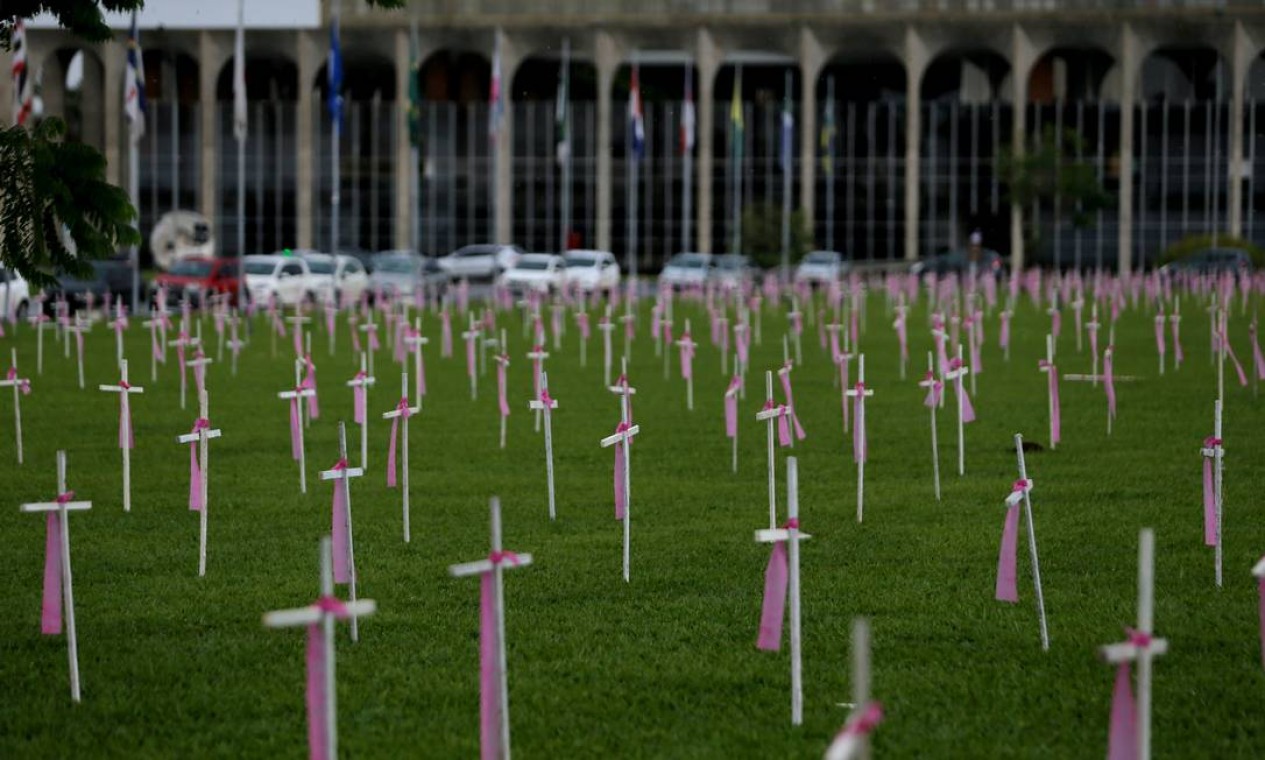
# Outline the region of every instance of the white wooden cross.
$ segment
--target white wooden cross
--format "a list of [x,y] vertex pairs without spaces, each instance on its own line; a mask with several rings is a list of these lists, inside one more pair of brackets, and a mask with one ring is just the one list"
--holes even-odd
[[[737,398],[740,394],[742,382],[739,373],[739,368],[736,355],[733,361],[733,369],[734,375],[732,380],[724,395],[726,404],[732,403],[737,404]],[[738,437],[740,425],[735,424],[732,439],[732,471],[736,474],[738,470]]]
[[626,383],[626,365],[628,361],[624,358],[625,383],[618,387],[611,387],[611,391],[620,395],[621,403],[621,431],[600,440],[600,447],[605,448],[619,444],[623,451],[623,470],[621,474],[624,494],[623,529],[623,547],[622,551],[623,575],[625,582],[630,582],[630,558],[631,486],[630,472],[631,468],[630,457],[632,438],[639,434],[640,426],[630,424],[630,411],[631,397],[637,390]]
[[[738,323],[734,325],[733,329],[735,348],[735,353],[738,355],[737,344],[741,341],[750,339],[751,327],[749,321],[749,313],[744,310],[743,315],[739,319]],[[745,358],[739,357],[740,371],[743,381],[739,391],[740,399],[745,399],[745,379],[747,374],[749,361],[749,347]]]
[[414,354],[414,396],[420,410],[424,401],[424,388],[423,359],[422,350],[429,342],[429,338],[424,337],[421,333],[421,316],[414,318],[414,329],[413,334],[407,335],[404,339],[405,346]]
[[[1013,315],[1013,308],[1008,307],[999,313],[999,318],[1004,325],[1009,325]],[[1009,336],[1003,349],[1003,357],[1005,362],[1009,362],[1010,356],[1010,347],[1013,341]]]
[[[329,537],[322,537],[320,545],[320,563],[321,599],[316,603],[305,607],[269,612],[263,616],[263,625],[268,628],[281,628],[321,626],[322,662],[320,669],[325,681],[317,686],[322,690],[322,700],[325,710],[323,722],[326,733],[324,743],[328,751],[326,758],[338,758],[337,734],[336,665],[334,631],[335,621],[342,616],[336,611],[332,570],[332,558],[331,541]],[[376,601],[367,599],[339,604],[352,621],[374,614],[377,610]]]
[[[851,344],[850,330],[843,329],[843,347],[838,357],[839,372],[835,374],[837,379],[841,377],[844,384],[848,384],[850,373],[850,361],[857,356],[857,352],[853,351]],[[850,432],[850,411],[845,403],[843,407],[843,415],[844,433]]]
[[[302,388],[301,370],[302,362],[297,360],[294,364],[294,374],[295,380],[293,390],[279,392],[276,396],[291,405],[291,433],[292,439],[297,433],[297,458],[299,469],[301,494],[306,492],[305,435],[302,421],[304,400],[315,395],[316,391],[311,388]],[[295,420],[295,410],[297,406],[298,423]]]
[[[789,343],[786,335],[783,335],[782,345],[783,349],[783,362],[781,367],[777,370],[777,374],[781,377],[788,376],[793,370],[796,365],[791,362],[789,354]],[[791,435],[789,436],[790,444],[790,448],[794,449],[795,441],[795,432],[794,425],[792,424]],[[787,404],[787,414],[792,416],[789,422],[794,423],[794,407]],[[787,402],[791,401],[788,397]]]
[[[493,355],[494,360],[500,369],[498,369],[498,406],[501,404],[506,394],[506,389],[501,382],[500,374],[507,371],[510,364],[510,360],[508,350],[506,329],[501,328],[498,346],[502,351]],[[502,414],[498,408],[498,416],[500,420],[500,447],[503,451],[506,446],[507,422],[507,414]]]
[[336,325],[339,306],[331,299],[325,305],[324,309],[325,311],[329,356],[334,358],[336,351],[336,339],[337,329]]
[[1049,423],[1050,447],[1052,451],[1057,448],[1058,437],[1056,433],[1056,416],[1054,382],[1056,382],[1053,378],[1057,372],[1054,362],[1054,339],[1051,333],[1046,335],[1046,358],[1044,363],[1039,367],[1039,371],[1051,376],[1051,381],[1047,389],[1047,400]]
[[304,352],[305,343],[304,338],[305,331],[303,326],[312,320],[302,313],[302,308],[300,303],[296,303],[294,309],[294,315],[285,319],[291,324],[294,349],[296,354],[301,356]]
[[1074,311],[1076,334],[1076,348],[1078,353],[1082,351],[1083,344],[1082,333],[1082,318],[1084,303],[1083,294],[1078,290],[1075,300],[1070,303],[1070,305]]
[[367,468],[368,414],[368,396],[369,388],[373,386],[376,381],[374,377],[368,374],[366,367],[367,363],[366,353],[362,351],[360,357],[360,373],[351,380],[345,382],[347,386],[353,388],[353,393],[358,389],[363,389],[364,403],[364,410],[363,419],[360,425],[361,431],[361,454],[360,463],[362,468]]
[[582,293],[579,308],[573,313],[573,317],[576,321],[579,347],[580,364],[581,368],[587,368],[587,345],[588,341],[584,330],[579,328],[588,319],[588,315],[585,309],[585,299]]
[[109,392],[119,393],[120,402],[120,416],[119,439],[122,456],[123,506],[126,513],[130,511],[130,453],[133,434],[129,395],[143,393],[144,389],[140,387],[134,387],[128,384],[128,362],[125,358],[119,362],[121,377],[120,383],[116,385],[99,385],[99,390]]
[[1201,457],[1212,460],[1213,470],[1215,521],[1215,580],[1218,587],[1222,587],[1222,532],[1224,447],[1222,441],[1222,419],[1223,405],[1221,400],[1214,401],[1214,432],[1210,446],[1206,445],[1200,449]]
[[866,457],[865,449],[868,432],[865,426],[865,398],[873,395],[874,391],[865,387],[865,356],[862,352],[858,357],[858,381],[855,387],[846,389],[845,393],[847,397],[857,399],[856,417],[854,424],[861,437],[859,444],[862,450],[854,451],[857,467],[857,522],[863,522],[864,468]]
[[1027,473],[1021,434],[1015,434],[1014,439],[1020,481],[1027,485],[1021,491],[1024,508],[1037,609],[1038,610],[1042,648],[1045,652],[1049,650],[1049,635],[1043,597],[1043,589],[1039,569],[1039,562],[1031,504],[1030,493],[1032,489],[1032,482]]
[[631,311],[631,303],[626,303],[626,313],[618,319],[624,326],[624,348],[623,355],[631,361],[631,347],[632,343],[631,328],[631,324],[635,323],[637,317]]
[[43,307],[42,304],[36,304],[35,309],[35,313],[28,317],[28,321],[35,327],[37,335],[37,375],[42,375],[44,334],[45,330],[50,324],[49,318],[41,311]]
[[[109,327],[115,332],[116,352],[116,362],[122,362],[124,355],[123,332],[127,325],[127,319],[121,296],[116,298],[115,311],[115,319],[109,322]],[[108,301],[105,309],[108,311]]]
[[760,543],[786,543],[788,559],[788,596],[790,611],[791,705],[792,725],[801,725],[803,708],[801,626],[799,541],[810,539],[811,535],[801,532],[798,526],[798,491],[797,458],[787,457],[787,489],[788,527],[755,531],[755,542]]
[[[697,344],[691,337],[691,327],[690,320],[686,319],[685,331],[681,338],[674,341],[681,351],[682,358],[687,351],[691,356],[691,364]],[[694,403],[693,371],[691,366],[691,371],[689,375],[686,379],[687,387],[687,407],[689,411],[693,411]]]
[[[167,344],[177,348],[182,353],[201,344],[200,339],[196,337],[191,337],[187,330],[188,324],[186,319],[182,324],[177,339],[168,342]],[[180,367],[180,405],[182,410],[186,408],[187,379],[186,366]],[[187,366],[187,360],[183,363]]]
[[[345,423],[339,420],[339,452],[340,462],[343,466],[319,472],[322,481],[341,480],[343,484],[345,503],[345,514],[341,515],[335,510],[332,520],[336,521],[345,517],[345,524],[342,528],[346,536],[346,541],[349,599],[354,604],[357,599],[357,573],[355,561],[352,521],[351,488],[351,479],[363,476],[365,469],[347,466],[347,451]],[[353,642],[358,641],[358,627],[357,618],[353,613],[350,625],[351,638]],[[333,524],[330,531],[336,535],[339,531],[339,526]]]
[[469,377],[472,402],[477,400],[477,385],[478,381],[477,368],[474,363],[476,343],[483,331],[477,325],[474,315],[469,314],[469,330],[460,333],[467,345],[467,373]]
[[3,379],[0,379],[0,387],[9,387],[13,388],[14,406],[14,417],[17,452],[17,461],[20,466],[24,461],[20,405],[20,397],[22,393],[29,393],[30,385],[30,380],[26,378],[19,378],[17,371],[17,365],[16,348],[11,348],[11,363],[10,368]]
[[796,363],[798,365],[802,364],[802,329],[795,329],[796,319],[802,319],[803,315],[799,308],[798,299],[792,296],[792,309],[787,314],[789,329],[795,349]]
[[717,330],[721,337],[721,369],[723,375],[730,369],[729,354],[729,319],[724,312],[716,318]]
[[[671,299],[667,301],[667,311],[660,319],[659,329],[656,333],[656,344],[665,343],[664,338],[671,332],[673,325],[671,310]],[[670,376],[670,361],[671,355],[670,346],[663,345],[663,357],[664,379],[667,380]]]
[[490,574],[493,587],[492,601],[494,606],[493,615],[495,631],[481,631],[481,636],[495,636],[495,667],[498,693],[496,703],[496,717],[499,728],[501,756],[506,760],[510,759],[510,731],[507,665],[505,639],[504,572],[508,563],[510,569],[519,569],[532,564],[532,555],[527,553],[520,554],[503,551],[500,500],[494,496],[490,502],[491,527],[490,534],[491,553],[487,559],[449,566],[449,574],[457,578]]
[[1180,345],[1179,340],[1180,332],[1181,312],[1180,310],[1181,298],[1177,297],[1174,301],[1172,314],[1170,314],[1169,319],[1171,324],[1174,349],[1172,353],[1173,359],[1173,368],[1175,371],[1180,368],[1181,358],[1181,354],[1178,349]]
[[609,387],[610,383],[612,349],[612,342],[611,333],[615,329],[615,325],[611,319],[611,305],[607,303],[604,317],[599,321],[598,328],[603,334],[604,358],[604,377],[603,384]]
[[538,415],[542,413],[544,418],[545,446],[547,469],[549,517],[552,521],[556,518],[553,463],[551,422],[552,410],[557,408],[558,402],[549,396],[547,373],[542,371],[540,377],[540,388],[536,398],[529,400],[529,408],[536,411]]
[[485,307],[480,318],[480,338],[478,342],[479,348],[479,373],[481,377],[485,377],[487,373],[487,352],[490,347],[495,351],[499,344],[496,335],[491,309]]
[[401,472],[402,510],[404,542],[409,543],[411,539],[409,493],[409,419],[420,412],[420,406],[408,407],[408,372],[401,372],[401,401],[395,408],[382,414],[383,419],[399,419],[399,423],[402,427],[402,435],[400,456]]
[[1159,375],[1163,376],[1165,372],[1165,351],[1164,342],[1167,323],[1167,318],[1163,313],[1161,304],[1161,310],[1154,318],[1154,328],[1156,332],[1158,353]]
[[776,528],[776,497],[775,470],[776,466],[775,451],[775,427],[778,423],[778,418],[790,415],[790,409],[784,405],[778,405],[774,404],[772,372],[766,370],[766,404],[756,415],[756,421],[765,421],[767,425],[768,485],[770,529]]
[[[938,433],[936,421],[936,409],[939,404],[933,403],[930,406],[931,434],[931,442],[933,457],[933,471],[935,496],[937,501],[941,500],[938,446]],[[927,351],[928,366],[927,373],[923,380],[918,383],[920,387],[927,388],[930,395],[935,391],[933,398],[942,397],[944,387],[942,382],[935,377],[935,364],[932,352]]]
[[841,706],[850,707],[851,711],[843,728],[832,741],[824,756],[824,760],[867,760],[870,756],[869,736],[882,718],[881,704],[871,700],[870,632],[868,620],[864,618],[854,618],[852,630],[852,702]]
[[[542,379],[544,375],[543,363],[551,355],[541,347],[538,343],[534,349],[526,354],[527,358],[533,362],[533,396],[539,396],[542,389]],[[539,432],[541,424],[541,414],[538,409],[535,416],[535,430]]]
[[[909,306],[906,304],[903,292],[899,298],[899,302],[894,308],[896,315],[896,319],[893,326],[901,323],[907,331]],[[907,351],[900,351],[900,378],[902,381],[906,379],[906,366],[908,358]]]
[[565,319],[560,318],[559,314],[565,312],[566,306],[560,302],[556,301],[550,306],[552,317],[552,327],[551,331],[554,351],[561,351],[561,342],[565,328]]
[[[77,650],[77,640],[71,566],[68,516],[70,511],[85,511],[92,508],[91,501],[72,501],[74,493],[66,489],[66,452],[60,449],[56,455],[58,498],[51,502],[21,504],[20,511],[24,513],[53,513],[55,517],[60,543],[60,570],[61,582],[58,590],[65,613],[71,695],[74,702],[81,702],[81,694]],[[49,527],[54,524],[50,518]]]
[[1084,326],[1090,333],[1092,369],[1092,379],[1093,387],[1097,387],[1100,378],[1098,370],[1099,364],[1098,353],[1096,349],[1097,345],[1097,338],[1101,325],[1098,318],[1098,304],[1095,299],[1091,307],[1091,320]]
[[[66,327],[64,332],[74,335],[76,340],[78,383],[81,390],[85,388],[84,371],[84,363],[83,336],[90,330],[91,324],[81,316],[77,316],[74,324]],[[67,335],[67,348],[69,348],[69,335]]]
[[1058,300],[1057,290],[1052,292],[1049,309],[1046,310],[1047,315],[1049,315],[1051,319],[1051,330],[1050,334],[1053,336],[1055,320],[1059,318],[1061,313]]
[[964,390],[962,386],[963,378],[970,373],[970,367],[964,362],[961,344],[957,345],[957,357],[959,366],[942,373],[945,382],[951,381],[955,382],[958,431],[958,470],[960,476],[964,475],[964,422],[963,418],[964,406]]
[[377,352],[373,349],[378,329],[372,311],[367,316],[364,324],[359,324],[358,329],[366,334],[366,343],[368,350],[368,370],[370,375],[374,375],[374,354]]
[[200,354],[195,354],[195,357],[186,361],[186,364],[194,374],[196,390],[200,393],[205,386],[206,376],[206,366],[214,363],[214,359]]
[[1135,718],[1136,742],[1136,759],[1149,760],[1151,753],[1151,686],[1153,657],[1167,653],[1168,640],[1153,637],[1154,595],[1154,534],[1151,528],[1142,528],[1139,535],[1138,584],[1138,618],[1137,627],[1126,641],[1101,647],[1099,653],[1103,660],[1113,665],[1134,661],[1138,664],[1136,713]]
[[[184,445],[198,442],[198,459],[201,476],[201,502],[203,506],[200,511],[199,576],[205,576],[207,547],[207,514],[209,509],[208,492],[209,475],[208,466],[208,439],[222,437],[222,431],[218,429],[210,429],[209,422],[205,424],[197,424],[194,431],[177,437],[177,443]],[[209,421],[209,396],[205,390],[200,393],[200,421]]]
[[230,313],[228,320],[230,337],[227,342],[230,352],[230,367],[232,376],[236,378],[239,355],[242,349],[246,346],[246,342],[241,339],[239,335],[239,327],[241,320],[239,313],[235,310]]

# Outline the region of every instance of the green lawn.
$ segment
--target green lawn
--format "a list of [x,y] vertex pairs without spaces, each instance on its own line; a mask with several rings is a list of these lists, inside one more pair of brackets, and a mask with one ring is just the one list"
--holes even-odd
[[[667,382],[647,336],[649,304],[644,305],[632,373],[641,432],[634,449],[632,583],[620,580],[620,529],[612,515],[612,453],[597,444],[618,422],[618,401],[602,387],[600,332],[594,330],[587,369],[580,370],[575,328],[547,367],[558,408],[554,422],[558,520],[548,521],[542,437],[531,430],[529,366],[517,316],[507,316],[513,355],[509,447],[499,451],[493,368],[471,403],[459,337],[453,360],[438,358],[438,319],[427,318],[429,395],[412,431],[412,544],[402,543],[399,492],[385,489],[386,424],[371,424],[370,475],[353,484],[354,528],[362,597],[376,598],[381,612],[363,622],[357,646],[339,631],[340,742],[345,754],[363,757],[474,757],[478,750],[478,583],[448,578],[447,565],[487,554],[487,497],[502,497],[506,548],[534,553],[536,565],[507,575],[506,602],[513,746],[519,757],[818,757],[847,714],[850,622],[859,614],[872,619],[874,692],[887,711],[874,743],[881,755],[1081,757],[1104,755],[1113,668],[1096,661],[1095,646],[1119,640],[1136,615],[1137,529],[1156,529],[1156,629],[1171,645],[1154,670],[1154,744],[1160,757],[1262,757],[1265,734],[1257,698],[1264,686],[1252,565],[1265,551],[1262,403],[1227,374],[1225,588],[1214,587],[1212,550],[1203,546],[1199,445],[1211,431],[1217,373],[1209,360],[1207,318],[1192,298],[1183,307],[1187,365],[1158,378],[1150,314],[1127,311],[1118,326],[1117,374],[1141,377],[1119,385],[1120,409],[1114,437],[1106,437],[1103,390],[1063,383],[1064,440],[1059,449],[1027,456],[1052,643],[1048,654],[1040,649],[1024,535],[1020,542],[1020,604],[992,599],[1004,498],[1016,476],[1012,434],[1047,443],[1045,377],[1036,368],[1049,318],[1025,303],[1014,317],[1012,357],[1004,364],[991,318],[976,402],[979,421],[967,428],[967,476],[955,475],[953,415],[941,417],[943,502],[932,497],[927,416],[916,381],[931,343],[924,307],[910,314],[911,377],[899,382],[895,337],[875,295],[866,336],[871,441],[864,525],[855,521],[855,472],[828,361],[809,325],[794,388],[808,439],[799,445],[802,527],[814,536],[802,547],[805,723],[790,727],[788,654],[755,650],[767,549],[752,540],[767,519],[764,431],[751,395],[741,407],[740,473],[731,475],[721,409],[725,381],[699,305],[677,305],[696,325],[696,410],[688,414],[678,372]],[[306,753],[303,633],[263,629],[262,612],[305,604],[317,596],[317,542],[330,525],[330,488],[314,475],[336,460],[336,420],[352,414],[348,380],[356,369],[343,328],[338,359],[329,359],[322,327],[314,338],[322,414],[309,431],[309,494],[301,497],[288,446],[287,408],[275,393],[293,385],[290,362],[271,359],[262,317],[235,381],[224,364],[211,367],[212,421],[225,435],[212,443],[208,577],[197,578],[197,516],[186,509],[188,450],[174,442],[196,415],[179,409],[175,358],[149,382],[148,334],[136,320],[127,341],[136,385],[133,512],[121,510],[116,397],[94,389],[113,380],[113,335],[100,324],[88,338],[88,391],[78,391],[73,364],[50,342],[33,394],[23,400],[27,463],[15,465],[10,392],[0,393],[0,473],[4,477],[0,562],[0,757],[297,757]],[[17,507],[55,494],[54,451],[69,451],[69,486],[95,506],[71,524],[84,702],[70,705],[64,638],[39,635],[44,522]],[[782,315],[765,313],[763,347],[753,347],[751,388],[781,359]],[[369,408],[374,415],[393,407],[398,379],[384,345]],[[1089,357],[1076,352],[1070,310],[1060,345],[1060,371],[1089,371]],[[26,328],[16,337],[24,375],[35,374],[34,335]],[[1251,362],[1245,319],[1236,308],[1230,336],[1241,358]]]

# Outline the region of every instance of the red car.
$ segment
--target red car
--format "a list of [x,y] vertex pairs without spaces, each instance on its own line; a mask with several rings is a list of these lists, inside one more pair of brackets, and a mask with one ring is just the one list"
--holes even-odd
[[203,294],[220,293],[230,293],[230,303],[239,306],[243,291],[238,258],[228,258],[190,257],[177,260],[168,272],[159,275],[154,282],[155,295],[158,287],[166,286],[168,305],[176,305],[187,298],[192,306],[200,306],[200,300]]

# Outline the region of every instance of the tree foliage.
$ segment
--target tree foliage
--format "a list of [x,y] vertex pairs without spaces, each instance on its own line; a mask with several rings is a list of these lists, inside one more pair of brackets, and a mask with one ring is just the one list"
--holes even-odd
[[[742,245],[745,250],[733,252],[747,254],[755,264],[767,268],[780,267],[782,259],[782,210],[779,205],[768,203],[756,203],[745,207],[742,218]],[[790,222],[791,232],[790,261],[794,265],[812,246],[812,236],[803,210],[792,211]]]
[[14,25],[19,18],[29,18],[48,12],[56,18],[59,25],[76,36],[91,42],[102,42],[111,38],[112,32],[105,22],[103,11],[124,12],[142,8],[144,0],[4,0],[0,20],[0,38],[7,50]]
[[1024,208],[1037,204],[1044,208],[1058,208],[1079,230],[1091,226],[1098,212],[1110,206],[1111,198],[1099,180],[1094,166],[1087,162],[1076,160],[1076,156],[1085,155],[1085,139],[1073,129],[1059,131],[1048,125],[1019,156],[1008,150],[999,157],[999,176],[1008,189],[1008,201]]

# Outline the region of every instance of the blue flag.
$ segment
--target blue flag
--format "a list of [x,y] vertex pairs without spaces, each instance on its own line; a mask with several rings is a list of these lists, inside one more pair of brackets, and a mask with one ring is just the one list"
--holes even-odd
[[341,94],[343,83],[343,68],[337,20],[331,27],[330,48],[327,68],[328,84],[327,106],[330,114],[337,125],[341,128],[343,124],[343,99]]

